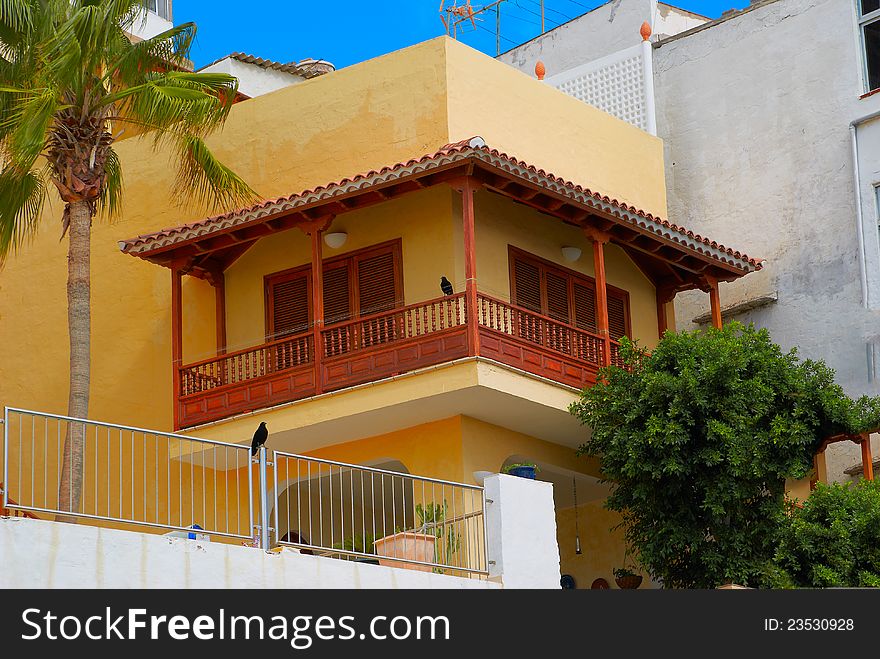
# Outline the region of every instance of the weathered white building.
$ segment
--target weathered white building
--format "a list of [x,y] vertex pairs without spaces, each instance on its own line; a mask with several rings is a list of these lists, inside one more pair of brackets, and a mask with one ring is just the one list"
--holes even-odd
[[202,68],[199,72],[212,72],[227,73],[239,79],[239,92],[243,97],[252,98],[334,71],[334,65],[328,61],[309,58],[296,62],[282,63],[242,53],[234,52]]
[[[725,317],[766,327],[784,348],[797,346],[802,357],[821,359],[836,370],[838,380],[851,396],[880,393],[880,119],[880,0],[755,0],[744,10],[726,12],[715,21],[651,0],[614,0],[501,56],[502,60],[530,74],[540,59],[546,67],[547,82],[644,129],[655,128],[665,144],[669,219],[744,248],[767,261],[761,272],[720,288]],[[675,304],[677,326],[684,330],[709,322],[702,292],[678,294]],[[861,459],[856,445],[840,443],[828,449],[828,476],[841,481],[850,478],[843,472]],[[651,48],[640,47],[642,22],[652,27]],[[874,455],[880,455],[880,442],[874,440]]]
[[145,0],[144,4],[145,9],[141,17],[135,21],[131,28],[131,34],[137,39],[148,39],[172,28],[173,26],[172,0]]

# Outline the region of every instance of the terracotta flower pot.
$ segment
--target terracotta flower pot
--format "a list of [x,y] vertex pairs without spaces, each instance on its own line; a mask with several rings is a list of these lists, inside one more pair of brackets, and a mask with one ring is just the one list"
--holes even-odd
[[627,576],[616,577],[615,581],[620,589],[637,589],[641,584],[643,577],[640,575],[625,575]]
[[433,568],[428,565],[421,565],[400,560],[390,560],[383,557],[393,557],[399,559],[406,559],[428,563],[433,563],[434,559],[436,536],[412,532],[400,532],[374,541],[374,548],[380,565],[430,572]]

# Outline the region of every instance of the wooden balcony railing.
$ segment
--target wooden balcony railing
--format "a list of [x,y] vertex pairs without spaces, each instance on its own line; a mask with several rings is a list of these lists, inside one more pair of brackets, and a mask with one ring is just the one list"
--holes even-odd
[[204,392],[227,385],[247,382],[276,372],[311,363],[313,359],[313,334],[298,334],[290,336],[255,347],[229,353],[182,367],[179,370],[181,396]]
[[[467,324],[477,323],[480,355],[579,389],[595,383],[596,372],[604,362],[604,341],[599,335],[524,309],[484,294],[478,294],[476,313],[469,315],[464,292],[339,323],[321,330],[318,347],[314,345],[314,333],[303,333],[178,368],[180,397],[177,405],[180,427],[187,427],[343,388],[450,361],[472,354]],[[611,341],[612,363],[620,365],[618,342]]]
[[334,357],[355,351],[368,349],[389,344],[398,341],[421,337],[451,328],[463,326],[466,322],[464,294],[461,293],[383,312],[348,321],[329,327],[322,332],[323,357]]
[[482,294],[478,294],[479,322],[481,326],[574,358],[598,366],[603,365],[603,339],[598,335],[559,321],[515,306],[495,298]]

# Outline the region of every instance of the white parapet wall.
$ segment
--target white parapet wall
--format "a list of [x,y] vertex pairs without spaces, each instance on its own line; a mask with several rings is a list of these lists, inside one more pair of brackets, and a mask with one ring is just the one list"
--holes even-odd
[[0,588],[228,588],[311,588],[456,589],[559,588],[560,572],[552,484],[503,475],[492,475],[485,480],[488,544],[489,578],[470,578],[300,554],[293,549],[271,554],[254,547],[91,526],[22,518],[0,518]]
[[232,589],[254,588],[327,589],[339,588],[428,589],[499,589],[500,584],[484,579],[472,579],[400,568],[393,568],[301,554],[291,551],[268,553],[256,548],[136,532],[21,518],[0,518],[0,588],[135,588],[209,588]]
[[503,583],[505,588],[526,588],[559,589],[561,576],[552,483],[504,475],[496,474],[486,478],[484,484],[487,503],[486,507],[489,567],[490,579]]

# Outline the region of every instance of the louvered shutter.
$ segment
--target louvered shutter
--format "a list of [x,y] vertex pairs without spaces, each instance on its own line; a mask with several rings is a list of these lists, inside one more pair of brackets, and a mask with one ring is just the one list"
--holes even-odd
[[614,340],[618,340],[627,333],[626,300],[621,296],[612,294],[609,290],[607,303],[608,305],[609,329],[610,336]]
[[357,263],[357,278],[359,306],[359,312],[361,316],[369,315],[393,309],[397,302],[397,294],[395,285],[394,262],[394,255],[390,250],[382,253],[359,259]]
[[[361,317],[392,310],[398,304],[394,263],[394,253],[389,250],[378,254],[367,256],[358,260],[357,267],[358,305]],[[397,319],[393,316],[385,316],[360,323],[361,331],[360,344],[365,347],[384,343],[394,339],[397,335],[396,327]]]
[[514,262],[514,293],[516,305],[538,313],[542,313],[540,271],[536,265],[516,258]]
[[324,325],[327,326],[346,321],[351,318],[350,289],[349,280],[350,274],[347,262],[334,267],[326,268],[323,273],[323,289]]
[[272,320],[271,331],[275,340],[286,335],[302,332],[309,328],[308,278],[304,273],[289,279],[273,283],[271,288]]
[[[545,314],[555,320],[566,325],[570,322],[569,278],[546,269],[545,274],[545,283],[547,308]],[[570,349],[570,338],[569,333],[564,327],[553,324],[547,324],[545,331],[545,343],[552,349],[568,353]]]
[[574,295],[574,323],[576,327],[591,332],[595,333],[597,329],[596,312],[596,297],[594,287],[575,281],[573,285]]
[[555,320],[564,323],[569,323],[570,306],[569,301],[568,278],[547,270],[546,275],[547,315]]

